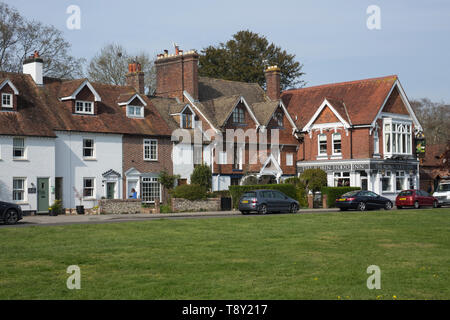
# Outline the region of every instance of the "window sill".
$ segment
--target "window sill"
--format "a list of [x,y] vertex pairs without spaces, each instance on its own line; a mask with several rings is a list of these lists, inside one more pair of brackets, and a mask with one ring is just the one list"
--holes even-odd
[[22,162],[29,162],[29,160],[25,158],[13,158],[13,161]]
[[13,202],[14,204],[19,205],[29,205],[29,202],[22,202],[16,201],[18,202]]
[[145,162],[158,162],[158,159],[144,159]]
[[81,200],[86,201],[94,201],[98,199],[91,197],[87,197],[89,198],[84,198]]
[[83,158],[84,161],[97,161],[97,159],[95,158]]
[[342,154],[334,154],[329,158],[332,160],[334,160],[343,159],[343,158]]
[[328,160],[328,155],[320,155],[315,159],[320,160]]

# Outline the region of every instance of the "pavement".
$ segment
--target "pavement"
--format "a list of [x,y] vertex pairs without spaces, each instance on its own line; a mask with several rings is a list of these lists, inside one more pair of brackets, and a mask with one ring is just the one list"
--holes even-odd
[[[44,215],[26,216],[15,225],[11,226],[1,224],[0,228],[9,227],[47,226],[55,226],[75,224],[96,224],[121,222],[144,221],[152,220],[171,219],[207,218],[222,217],[242,217],[243,215],[238,211],[221,211],[217,212],[199,212],[179,213],[157,214],[125,214],[103,215],[70,215],[48,216]],[[316,213],[337,212],[340,210],[335,208],[328,209],[302,209],[296,214],[309,214]],[[260,216],[255,214],[254,216]]]

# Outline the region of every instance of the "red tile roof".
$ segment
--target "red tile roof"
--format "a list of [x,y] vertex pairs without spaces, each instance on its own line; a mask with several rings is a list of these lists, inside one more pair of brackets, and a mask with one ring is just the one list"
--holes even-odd
[[[303,128],[309,121],[326,98],[331,103],[344,119],[348,120],[354,125],[371,124],[375,118],[397,79],[399,79],[395,74],[390,76],[340,83],[329,84],[285,91],[282,94],[282,99],[292,117],[298,116],[296,123],[299,128]],[[348,116],[344,113],[346,108]]]

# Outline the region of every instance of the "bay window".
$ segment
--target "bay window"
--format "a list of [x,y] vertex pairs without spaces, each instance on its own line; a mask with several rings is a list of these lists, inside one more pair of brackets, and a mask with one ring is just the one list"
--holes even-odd
[[411,122],[403,121],[395,121],[392,119],[384,119],[384,151],[385,155],[410,155],[412,152],[412,148],[411,144],[412,140],[412,126]]
[[142,199],[144,203],[155,203],[155,200],[158,199],[161,201],[161,186],[159,181],[158,178],[147,177],[143,177],[145,178],[142,178]]
[[381,179],[382,183],[382,191],[385,192],[392,192],[393,190],[392,179],[392,175],[390,171],[387,171],[382,177]]

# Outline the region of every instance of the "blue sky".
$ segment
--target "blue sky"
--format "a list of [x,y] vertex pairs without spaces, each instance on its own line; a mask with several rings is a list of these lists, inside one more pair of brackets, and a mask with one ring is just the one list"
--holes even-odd
[[[177,1],[130,0],[124,1],[89,0],[43,0],[39,1],[19,0],[2,0],[16,8],[26,17],[51,24],[64,31],[66,39],[72,43],[72,52],[74,56],[90,59],[105,44],[115,42],[124,45],[130,53],[144,50],[155,55],[166,49],[173,50],[172,43],[176,42],[183,50],[194,49],[200,50],[209,45],[227,41],[237,31],[247,29],[266,36],[268,40],[296,55],[297,60],[304,64],[305,80],[311,85],[321,84],[397,74],[409,98],[428,97],[436,101],[450,102],[450,1],[444,0],[417,1],[413,0],[370,0],[317,0],[313,1],[265,0],[205,0]],[[66,10],[69,5],[78,5],[81,9],[81,30],[66,29]],[[366,26],[367,15],[366,10],[369,5],[378,5],[381,10],[381,30],[369,30]]]

